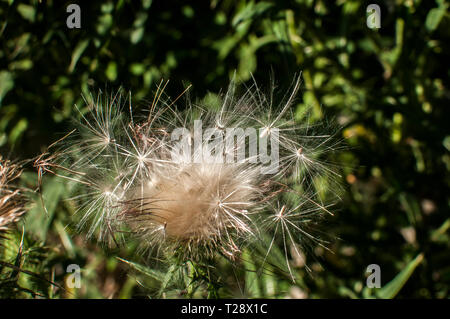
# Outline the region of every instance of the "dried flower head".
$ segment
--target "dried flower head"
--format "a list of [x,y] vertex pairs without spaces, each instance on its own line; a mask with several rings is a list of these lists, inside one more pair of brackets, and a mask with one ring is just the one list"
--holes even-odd
[[79,201],[80,226],[89,225],[88,235],[98,234],[100,240],[115,241],[138,237],[142,247],[176,253],[186,259],[199,259],[220,253],[234,260],[244,246],[260,241],[263,233],[274,237],[266,248],[269,255],[275,241],[282,241],[287,259],[290,246],[310,240],[318,240],[307,232],[305,226],[323,212],[329,213],[327,206],[322,202],[316,186],[321,177],[335,174],[333,167],[322,160],[323,153],[336,149],[332,136],[317,132],[318,126],[304,119],[300,124],[294,120],[292,108],[300,83],[300,76],[293,84],[292,90],[283,98],[280,106],[275,105],[272,96],[266,97],[255,84],[238,97],[233,84],[221,98],[219,107],[195,105],[188,101],[182,110],[175,108],[176,100],[164,99],[163,93],[166,83],[160,83],[146,116],[138,120],[133,114],[130,100],[128,116],[125,107],[127,101],[120,92],[106,99],[102,94],[85,99],[87,109],[79,109],[82,118],[78,129],[53,145],[42,161],[50,171],[79,185],[79,194],[74,198]]
[[25,208],[24,207],[25,201],[20,189],[11,184],[15,180],[20,177],[22,170],[18,164],[14,164],[8,160],[4,160],[0,155],[0,235],[6,231],[15,223],[16,223],[25,212]]

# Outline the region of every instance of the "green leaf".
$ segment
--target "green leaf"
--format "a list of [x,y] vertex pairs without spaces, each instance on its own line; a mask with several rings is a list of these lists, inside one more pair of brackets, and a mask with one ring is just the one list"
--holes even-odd
[[72,73],[78,61],[83,53],[87,47],[89,43],[89,39],[84,40],[80,41],[74,50],[72,56],[70,65],[67,72]]
[[100,15],[99,21],[97,27],[97,32],[102,35],[104,34],[112,27],[113,23],[113,18],[111,14],[105,14],[101,16]]
[[110,62],[107,67],[107,68],[105,72],[106,77],[111,81],[115,81],[117,77],[117,64],[114,62]]
[[232,25],[234,27],[238,26],[241,22],[248,20],[252,20],[262,15],[275,5],[273,4],[275,3],[268,2],[262,1],[264,2],[260,2],[255,5],[254,2],[251,2],[233,18]]
[[134,75],[142,75],[145,71],[145,65],[141,63],[132,63],[129,68],[130,72]]
[[253,261],[253,257],[249,251],[250,250],[244,250],[242,257],[243,263],[246,270],[245,275],[245,287],[246,291],[250,297],[255,298],[261,298],[261,293],[259,285],[259,277],[257,271],[257,267]]
[[23,4],[19,4],[17,7],[17,10],[22,17],[27,20],[31,22],[34,22],[35,20],[35,15],[36,11],[34,7],[30,5]]
[[425,23],[425,25],[428,31],[434,31],[438,26],[444,16],[446,12],[447,7],[444,5],[442,5],[437,8],[434,8],[430,10],[427,16]]
[[25,59],[23,60],[15,61],[10,64],[10,66],[9,66],[11,70],[28,70],[32,68],[33,66],[33,61],[30,59]]
[[172,281],[173,278],[176,271],[179,269],[177,265],[173,264],[169,267],[169,268],[167,272],[164,276],[164,278],[162,282],[162,284],[159,291],[159,297],[162,297],[164,292],[166,291],[166,289]]
[[149,9],[152,4],[153,1],[151,0],[142,0],[141,3],[142,1],[142,5],[144,9]]
[[154,279],[159,282],[163,282],[166,275],[166,274],[160,271],[155,270],[143,265],[117,257],[115,257],[119,260],[125,263],[126,263],[136,270]]
[[[42,199],[48,213],[46,213],[42,205],[42,201],[38,197],[34,199],[35,205],[27,214],[25,227],[42,241],[45,241],[49,229],[61,198],[66,190],[65,184],[61,180],[59,177],[44,176],[44,179],[51,179],[42,185]],[[29,179],[33,177],[38,178],[33,174],[26,174],[22,177]]]
[[418,265],[423,261],[424,257],[422,252],[406,265],[407,266],[392,280],[377,292],[377,297],[384,299],[390,299],[394,298],[406,283],[411,276]]
[[144,34],[144,29],[143,27],[139,27],[137,28],[131,32],[130,39],[131,43],[135,44],[139,43],[142,38]]
[[23,134],[28,127],[28,120],[25,118],[23,118],[19,120],[12,130],[9,137],[9,142],[14,145],[17,141]]
[[0,71],[0,107],[4,96],[14,87],[14,81],[12,76],[10,72],[6,71]]

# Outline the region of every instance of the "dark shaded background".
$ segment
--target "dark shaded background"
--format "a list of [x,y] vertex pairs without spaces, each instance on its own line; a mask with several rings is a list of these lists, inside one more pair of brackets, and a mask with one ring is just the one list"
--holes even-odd
[[[381,1],[381,30],[371,30],[366,25],[366,7],[371,2],[349,1],[179,1],[129,1],[79,2],[82,14],[81,29],[67,29],[66,22],[68,1],[0,1],[0,143],[3,156],[22,159],[35,157],[70,127],[70,117],[77,116],[73,104],[82,105],[81,93],[122,88],[131,90],[136,107],[144,107],[161,79],[171,79],[166,91],[169,96],[177,96],[189,83],[193,84],[190,94],[201,99],[207,99],[224,90],[235,72],[239,81],[250,84],[252,74],[261,86],[269,86],[271,73],[280,88],[287,87],[296,73],[302,71],[303,83],[297,107],[299,113],[307,106],[313,106],[313,120],[336,119],[348,146],[345,151],[333,155],[342,167],[345,193],[335,215],[324,226],[325,231],[338,237],[330,247],[334,254],[316,248],[317,259],[306,257],[314,274],[308,274],[302,265],[296,268],[305,281],[292,286],[285,277],[271,278],[277,288],[272,292],[261,282],[256,289],[246,287],[243,274],[244,297],[366,297],[375,295],[365,287],[365,272],[367,265],[374,263],[381,265],[383,285],[389,282],[402,270],[409,269],[411,277],[395,281],[402,298],[447,298],[450,283],[449,208],[450,133],[448,127],[450,22],[447,2],[441,1]],[[27,218],[27,242],[31,255],[37,252],[36,263],[23,266],[62,282],[67,263],[76,262],[85,268],[89,287],[76,292],[81,297],[128,297],[146,295],[128,274],[129,268],[114,257],[114,252],[104,251],[92,243],[84,243],[80,236],[60,227],[69,222],[72,209],[69,203],[58,204],[67,190],[49,177],[43,184],[54,204],[50,219],[43,219],[40,207],[35,208]],[[17,243],[12,239],[2,257],[13,259]],[[30,166],[23,182],[31,188],[36,174]],[[65,296],[36,283],[42,294],[51,297]],[[35,287],[24,274],[17,281],[24,286]],[[421,252],[425,256],[419,265],[410,262]],[[241,296],[231,287],[224,296]],[[31,296],[22,290],[18,296]]]

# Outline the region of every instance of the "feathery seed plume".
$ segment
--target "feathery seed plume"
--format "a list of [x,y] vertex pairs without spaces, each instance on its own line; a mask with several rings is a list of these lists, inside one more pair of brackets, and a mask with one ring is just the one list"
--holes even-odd
[[160,250],[194,260],[221,254],[231,259],[237,258],[243,247],[260,242],[263,233],[273,237],[266,247],[268,255],[276,242],[282,242],[287,262],[290,248],[311,240],[322,244],[321,240],[308,233],[307,226],[323,213],[330,213],[329,206],[323,202],[316,185],[321,177],[337,175],[334,166],[323,159],[323,154],[339,149],[333,136],[319,131],[321,127],[306,120],[299,122],[294,120],[293,109],[295,98],[301,82],[298,76],[280,105],[275,105],[272,96],[266,97],[255,83],[242,96],[236,96],[234,83],[221,98],[220,108],[188,104],[182,109],[177,109],[173,100],[163,98],[166,83],[160,82],[146,117],[139,118],[133,115],[131,104],[120,92],[107,98],[101,94],[85,99],[87,110],[79,109],[81,120],[78,128],[51,146],[43,162],[52,169],[47,170],[79,185],[78,194],[73,198],[79,202],[80,226],[88,226],[88,236],[98,235],[99,240],[120,242],[136,237],[144,248]]

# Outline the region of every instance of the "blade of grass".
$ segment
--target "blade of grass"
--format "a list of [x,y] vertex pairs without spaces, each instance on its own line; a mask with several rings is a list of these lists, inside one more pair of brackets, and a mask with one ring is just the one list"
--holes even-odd
[[392,280],[382,288],[376,294],[378,298],[386,299],[390,299],[394,298],[406,283],[409,278],[410,278],[414,271],[417,267],[423,261],[424,257],[423,253],[421,253],[414,258],[414,259],[410,261],[404,269]]

